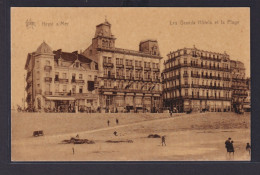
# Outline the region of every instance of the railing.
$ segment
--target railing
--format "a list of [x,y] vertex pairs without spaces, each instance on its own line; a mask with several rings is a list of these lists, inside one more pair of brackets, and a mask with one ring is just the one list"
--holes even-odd
[[137,89],[139,90],[135,89],[123,89],[117,88],[119,89],[115,88],[101,88],[98,90],[108,92],[116,92],[131,93],[148,93],[157,94],[161,94],[162,92],[163,91],[153,90],[149,90],[151,91],[147,90],[143,90]]
[[104,75],[103,78],[115,78],[115,75],[113,74],[109,75]]
[[144,67],[144,71],[151,71],[151,68],[149,67]]
[[84,80],[81,80],[79,79],[74,81],[77,83],[83,84],[84,82]]
[[125,65],[126,69],[133,69],[135,67],[132,65],[126,65],[126,67]]
[[143,78],[141,77],[135,77],[135,80],[143,80]]
[[200,75],[198,74],[191,74],[191,77],[196,78],[200,78]]
[[152,68],[152,71],[156,72],[160,72],[160,69],[158,68]]
[[152,78],[144,78],[143,81],[152,81]]
[[113,67],[114,66],[113,63],[108,63],[104,62],[103,65],[105,67]]
[[119,68],[124,68],[124,65],[122,64],[116,64],[116,67]]
[[189,75],[187,74],[183,74],[183,77],[189,77]]
[[[68,79],[61,78],[63,79],[59,78],[58,81],[61,83],[68,83]],[[55,81],[56,81],[56,80],[55,79]]]
[[143,70],[143,67],[139,66],[135,66],[135,70]]

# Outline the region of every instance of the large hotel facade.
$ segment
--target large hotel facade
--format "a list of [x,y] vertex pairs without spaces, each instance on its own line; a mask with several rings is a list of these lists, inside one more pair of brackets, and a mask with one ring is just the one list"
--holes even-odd
[[168,58],[164,63],[163,80],[163,100],[164,106],[174,110],[174,109],[180,112],[197,111],[210,111],[215,112],[236,111],[240,111],[245,103],[245,99],[248,95],[246,91],[247,90],[244,64],[239,61],[230,60],[229,55],[225,53],[218,53],[196,49],[195,45],[193,48],[185,48],[169,53]]
[[165,68],[163,74],[163,85],[164,91],[163,95],[164,99],[164,106],[180,111],[178,112],[197,111],[205,110],[212,111],[231,111],[231,99],[232,93],[231,84],[230,61],[229,55],[225,54],[217,53],[200,50],[194,47],[195,48],[185,48],[169,53],[168,58],[164,63]]
[[158,44],[156,40],[149,40],[141,41],[139,45],[139,51],[128,50],[115,47],[115,38],[111,31],[111,24],[106,21],[96,26],[96,32],[91,45],[82,53],[73,52],[73,53],[64,52],[60,49],[54,52],[44,41],[38,48],[36,52],[30,53],[28,55],[25,67],[27,71],[26,85],[27,97],[26,99],[29,109],[39,110],[72,111],[76,111],[125,112],[159,112],[162,108],[162,100],[161,71],[160,66],[162,57],[160,55]]

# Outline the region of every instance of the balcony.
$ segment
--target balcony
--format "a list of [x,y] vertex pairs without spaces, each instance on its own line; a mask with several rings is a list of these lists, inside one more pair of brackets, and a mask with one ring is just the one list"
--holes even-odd
[[146,67],[145,66],[144,71],[151,71],[151,68],[150,67]]
[[122,64],[116,64],[116,67],[119,68],[124,68],[124,65]]
[[117,75],[116,78],[119,79],[123,79],[121,80],[125,79],[125,76],[123,75]]
[[152,81],[152,78],[145,78],[142,80],[147,81]]
[[[63,79],[59,78],[58,81],[61,83],[68,83],[68,79],[61,78]],[[55,81],[56,81],[56,80],[55,79]]]
[[198,74],[192,74],[191,77],[196,78],[200,78],[200,75]]
[[197,84],[192,84],[191,87],[194,88],[199,88],[201,86]]
[[115,78],[115,75],[113,74],[108,75],[104,74],[103,78],[104,76],[104,78],[113,79]]
[[141,77],[135,77],[135,80],[140,80],[140,81],[144,79]]
[[80,84],[84,84],[84,80],[79,79],[75,81],[77,82],[76,83]]
[[137,66],[136,65],[135,70],[143,70],[143,67],[139,66]]
[[134,80],[134,77],[132,76],[126,76],[126,79],[129,80]]
[[108,63],[104,62],[103,65],[105,67],[109,67],[113,68],[114,64],[113,66],[113,63]]
[[183,77],[189,77],[189,75],[187,74],[183,74]]
[[182,83],[181,88],[189,88],[191,86],[188,84],[183,84]]
[[49,91],[45,91],[44,94],[47,95],[52,95],[52,92]]
[[52,67],[48,65],[45,65],[44,68],[44,70],[50,72],[52,69]]
[[52,78],[50,77],[46,77],[44,78],[45,82],[52,82]]
[[160,72],[160,69],[158,68],[152,68],[152,71],[156,72]]
[[126,65],[126,67],[125,65],[126,69],[133,69],[135,67],[132,65]]
[[94,87],[95,89],[99,87],[99,81],[94,81]]

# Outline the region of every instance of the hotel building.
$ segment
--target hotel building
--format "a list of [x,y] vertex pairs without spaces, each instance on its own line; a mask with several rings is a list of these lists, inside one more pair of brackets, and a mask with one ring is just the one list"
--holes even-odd
[[113,112],[121,112],[125,111],[132,112],[155,112],[159,111],[162,105],[161,100],[162,91],[161,82],[161,73],[160,66],[162,57],[160,55],[158,43],[156,40],[149,40],[141,41],[139,45],[139,50],[137,51],[125,49],[115,47],[116,38],[111,31],[111,24],[106,21],[96,26],[96,31],[92,43],[82,54],[98,63],[98,78],[99,104],[101,109]]
[[245,77],[245,67],[243,62],[231,60],[230,62],[232,81],[232,108],[234,111],[238,111],[242,109],[243,109],[244,104],[245,100],[248,96],[248,91],[247,93],[248,88],[247,84],[247,80]]
[[232,92],[231,85],[230,60],[229,56],[225,53],[218,53],[196,49],[194,45],[194,48],[185,48],[171,52],[167,55],[168,59],[164,62],[163,81],[163,100],[164,106],[173,109],[177,109],[179,112],[196,111],[206,110],[211,111],[231,111],[231,102]]
[[35,111],[60,111],[64,112],[81,110],[82,111],[90,111],[96,109],[98,105],[98,94],[97,85],[95,88],[95,83],[97,79],[98,71],[98,67],[97,63],[76,52],[70,53],[61,50],[53,51],[44,41],[35,52],[28,54],[25,68],[27,72],[26,80],[27,84],[26,88],[27,96],[26,100],[28,108]]

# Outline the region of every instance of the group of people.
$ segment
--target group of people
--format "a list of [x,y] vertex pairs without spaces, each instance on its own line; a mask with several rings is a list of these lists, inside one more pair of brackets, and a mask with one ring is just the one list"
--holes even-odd
[[[116,117],[116,123],[118,126],[119,122],[119,121]],[[110,120],[107,120],[107,124],[109,127],[110,123]]]
[[[233,152],[233,156],[234,156],[234,152],[235,152],[233,143],[235,142],[229,137],[228,140],[225,141],[225,147],[227,151],[227,154],[229,154],[229,158]],[[250,156],[251,153],[251,146],[248,142],[246,145],[246,152],[247,150]]]

